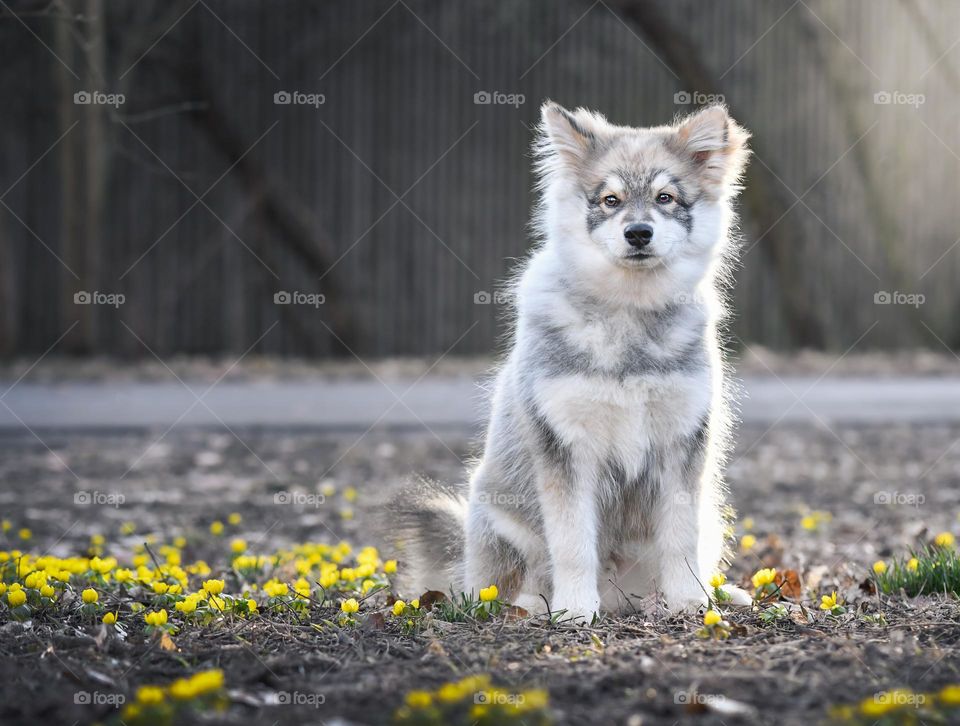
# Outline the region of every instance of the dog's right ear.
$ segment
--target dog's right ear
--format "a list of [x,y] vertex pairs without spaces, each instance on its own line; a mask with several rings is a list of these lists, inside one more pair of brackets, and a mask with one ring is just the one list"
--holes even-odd
[[602,116],[580,108],[572,112],[551,101],[546,101],[541,108],[543,142],[560,158],[576,167],[583,164],[591,153],[600,145],[607,125],[606,121]]

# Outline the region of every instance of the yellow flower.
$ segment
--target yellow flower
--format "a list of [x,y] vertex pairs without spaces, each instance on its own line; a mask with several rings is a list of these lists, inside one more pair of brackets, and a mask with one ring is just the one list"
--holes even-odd
[[498,596],[498,589],[496,585],[490,585],[489,587],[480,589],[479,597],[482,602],[488,602],[496,600]]
[[88,589],[83,590],[81,594],[82,601],[87,604],[92,604],[98,602],[99,598],[97,591],[91,588],[86,588]]
[[242,516],[239,512],[234,512],[229,514],[227,520],[230,525],[235,526],[239,525],[242,521]]
[[174,546],[181,549],[186,546],[187,542],[185,537],[181,536],[177,536],[173,541]]
[[239,554],[243,553],[247,548],[247,543],[244,539],[240,538],[236,538],[232,540],[230,546],[233,553]]
[[352,508],[344,508],[340,510],[340,516],[342,520],[348,521],[353,519],[354,515]]
[[170,586],[166,583],[161,581],[157,581],[152,584],[152,588],[155,594],[163,594],[167,592]]
[[116,614],[113,612],[108,612],[103,615],[102,622],[107,625],[111,625],[116,623]]
[[284,583],[279,582],[275,580],[271,580],[264,584],[263,589],[271,598],[288,594],[288,586]]
[[106,540],[103,534],[98,533],[91,535],[90,540],[91,545],[96,546],[102,546]]
[[336,486],[331,482],[325,482],[320,486],[320,491],[323,496],[328,498],[333,496],[336,492]]
[[136,528],[135,522],[129,521],[122,523],[120,532],[124,535],[130,535],[134,533]]
[[343,498],[350,502],[354,502],[357,498],[357,491],[354,487],[350,486],[345,488],[342,494]]
[[749,516],[744,518],[742,522],[742,526],[744,530],[749,531],[754,528],[754,518]]
[[807,515],[801,518],[801,526],[806,530],[815,530],[818,525],[818,521],[816,517],[812,515]]
[[879,560],[874,563],[872,568],[875,574],[884,574],[887,570],[887,566],[886,562],[882,560]]
[[408,693],[405,699],[407,705],[412,708],[425,708],[430,706],[432,702],[432,696],[429,692],[416,690]]
[[11,607],[17,607],[24,604],[27,599],[26,593],[21,590],[15,590],[11,589],[7,594],[7,598],[8,602]]
[[410,601],[409,606],[415,610],[419,610],[420,606],[420,602],[419,598]]
[[154,612],[149,612],[144,615],[144,620],[148,625],[157,626],[161,626],[166,624],[168,620],[168,615],[165,609]]
[[193,675],[189,680],[196,696],[219,690],[224,686],[224,675],[222,670],[216,669],[212,670],[199,672]]
[[223,592],[225,585],[224,580],[211,579],[203,582],[203,590],[212,595],[218,595]]
[[198,600],[196,595],[191,595],[181,601],[174,604],[174,609],[185,614],[192,614],[197,609]]
[[40,594],[45,597],[50,598],[54,597],[55,591],[52,585],[47,584],[43,584],[40,589]]
[[299,578],[294,584],[294,592],[296,596],[302,599],[309,599],[311,592],[310,583],[304,578]]
[[210,523],[209,531],[215,536],[221,536],[224,530],[224,523],[218,520]]
[[384,573],[389,574],[396,573],[397,569],[397,560],[388,560],[383,564],[383,569]]
[[349,598],[341,603],[341,608],[342,612],[349,614],[356,613],[359,609],[359,605],[358,601],[354,598]]
[[23,528],[19,530],[18,535],[21,540],[29,540],[32,536],[32,531],[28,528]]
[[437,690],[436,695],[438,701],[445,703],[454,703],[460,700],[467,695],[459,684],[453,683],[446,683]]
[[748,552],[756,545],[757,539],[754,535],[750,534],[745,534],[741,539],[741,548],[744,552]]
[[8,520],[4,519],[3,521],[2,519],[2,531],[5,533],[9,532],[12,528],[12,523]]
[[703,619],[704,625],[708,627],[713,626],[719,624],[722,620],[722,616],[716,611],[711,609],[706,611]]
[[174,699],[181,700],[189,700],[193,698],[197,695],[192,683],[186,679],[182,678],[174,681],[169,687],[169,693]]
[[722,573],[715,573],[711,578],[709,582],[710,586],[714,588],[718,588],[723,586],[726,581],[726,576]]
[[248,611],[251,613],[257,613],[257,601],[251,598],[246,600]]
[[137,702],[146,705],[152,705],[161,703],[164,698],[164,691],[161,687],[146,685],[138,688],[136,695]]
[[945,531],[945,532],[938,533],[934,539],[934,544],[940,547],[949,547],[953,546],[955,542],[955,538],[953,534]]
[[838,606],[838,598],[836,590],[829,595],[823,595],[821,599],[820,610],[831,611]]
[[944,704],[950,706],[956,706],[960,705],[960,685],[947,685],[939,693],[939,700]]
[[916,572],[919,566],[919,560],[915,557],[911,557],[906,566],[908,570],[912,572]]
[[394,616],[398,616],[402,615],[406,608],[406,603],[401,600],[397,600],[394,604],[392,610]]
[[752,577],[752,583],[755,589],[761,588],[775,581],[776,572],[776,568],[764,568],[757,571]]

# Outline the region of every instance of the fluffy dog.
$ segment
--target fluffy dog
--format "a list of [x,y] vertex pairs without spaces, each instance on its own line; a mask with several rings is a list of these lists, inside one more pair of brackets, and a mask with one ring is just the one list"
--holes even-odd
[[[410,574],[408,588],[477,590],[497,583],[503,598],[530,610],[564,610],[575,619],[625,607],[628,597],[661,593],[670,611],[698,608],[707,602],[704,584],[724,559],[727,522],[722,471],[729,445],[731,389],[726,380],[718,333],[732,252],[733,201],[748,154],[748,133],[720,106],[707,107],[672,125],[647,128],[617,126],[588,110],[569,111],[550,101],[544,105],[536,155],[540,204],[535,217],[540,241],[514,280],[515,321],[509,354],[497,374],[484,450],[466,486],[429,483],[402,496],[397,506]],[[731,588],[734,603],[750,602],[747,593]]]

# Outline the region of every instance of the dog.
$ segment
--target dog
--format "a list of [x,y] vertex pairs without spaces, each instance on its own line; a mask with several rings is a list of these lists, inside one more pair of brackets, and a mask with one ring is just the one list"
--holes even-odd
[[[514,319],[509,352],[495,378],[484,448],[466,487],[426,481],[400,497],[391,511],[393,530],[406,545],[407,588],[470,591],[497,584],[502,598],[532,612],[565,611],[568,617],[590,619],[601,611],[624,611],[631,599],[660,594],[671,613],[701,608],[709,601],[705,584],[723,562],[730,518],[722,472],[730,444],[732,387],[723,361],[720,335],[735,248],[733,204],[748,157],[748,132],[730,118],[725,106],[709,106],[671,125],[641,128],[614,125],[597,113],[546,102],[534,150],[540,202],[533,218],[539,241],[511,284]],[[747,593],[728,587],[731,603],[750,604]]]

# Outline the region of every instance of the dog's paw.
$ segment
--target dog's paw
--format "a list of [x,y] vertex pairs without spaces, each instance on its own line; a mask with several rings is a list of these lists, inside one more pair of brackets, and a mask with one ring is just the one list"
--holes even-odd
[[733,585],[725,584],[721,589],[730,597],[724,604],[737,607],[748,607],[753,605],[753,597],[746,591]]
[[671,614],[688,613],[699,613],[705,611],[708,605],[708,599],[706,594],[702,591],[695,591],[691,590],[682,592],[665,592],[664,597],[667,609]]
[[550,604],[554,613],[565,611],[561,619],[590,624],[600,611],[600,596],[592,597],[563,598],[559,598],[556,604]]

